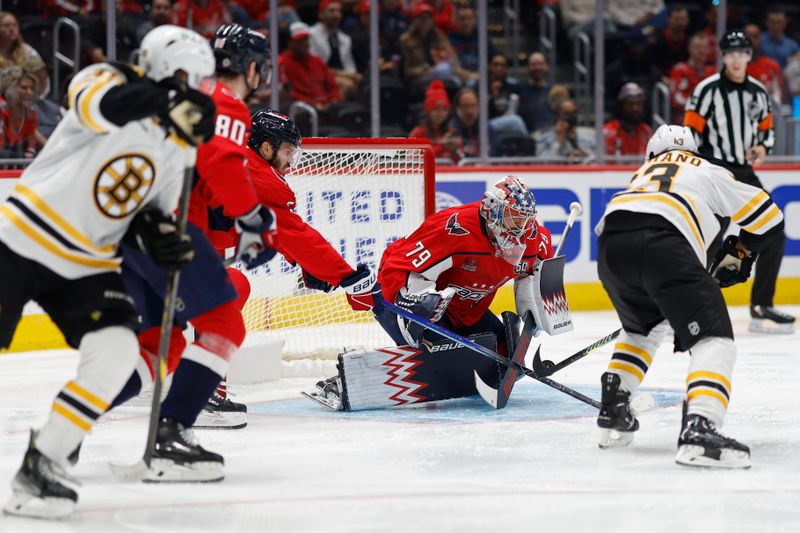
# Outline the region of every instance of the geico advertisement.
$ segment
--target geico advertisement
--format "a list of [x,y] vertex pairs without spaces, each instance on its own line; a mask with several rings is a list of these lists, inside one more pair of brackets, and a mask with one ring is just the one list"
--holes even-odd
[[[552,234],[556,245],[564,228],[571,202],[577,201],[583,206],[583,213],[577,218],[564,249],[567,259],[565,277],[569,282],[596,281],[597,238],[593,230],[603,214],[606,204],[614,193],[624,189],[632,177],[634,170],[600,170],[578,169],[571,171],[559,170],[555,171],[508,168],[496,170],[488,166],[473,170],[457,169],[441,169],[437,174],[437,209],[479,200],[487,186],[505,175],[513,174],[524,179],[535,193],[539,220]],[[800,277],[800,168],[788,170],[773,170],[759,169],[757,173],[776,203],[784,213],[787,237],[785,254],[780,273],[780,277]]]

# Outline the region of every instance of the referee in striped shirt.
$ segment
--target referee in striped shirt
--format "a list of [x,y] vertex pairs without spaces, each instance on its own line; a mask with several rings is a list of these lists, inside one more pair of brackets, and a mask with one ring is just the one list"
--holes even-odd
[[[752,43],[742,31],[735,30],[727,33],[719,43],[724,65],[722,71],[703,80],[696,87],[687,103],[684,124],[694,131],[700,153],[731,171],[737,180],[764,189],[753,169],[764,161],[766,153],[774,146],[775,135],[769,94],[762,84],[747,74],[747,66],[752,56]],[[757,331],[790,333],[794,331],[795,318],[778,311],[773,307],[773,297],[785,243],[785,234],[760,252],[751,297],[750,312],[751,316],[750,331]],[[723,222],[722,235],[729,221]]]

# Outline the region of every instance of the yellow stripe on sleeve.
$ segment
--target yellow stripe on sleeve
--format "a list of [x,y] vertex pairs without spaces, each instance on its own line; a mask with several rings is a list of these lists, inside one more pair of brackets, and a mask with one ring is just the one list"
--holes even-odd
[[61,229],[77,242],[98,253],[107,254],[113,253],[115,249],[114,245],[109,245],[98,247],[93,244],[90,239],[78,231],[59,215],[31,190],[22,184],[18,184],[14,187],[13,192],[18,194],[27,200],[43,213]]
[[59,403],[55,402],[52,407],[53,411],[59,414],[77,426],[85,432],[88,432],[91,428],[91,424],[85,421],[65,407]]
[[79,98],[80,102],[76,102],[76,111],[79,117],[85,123],[87,127],[98,133],[105,133],[107,130],[97,123],[91,115],[90,106],[93,98],[101,89],[105,88],[109,85],[118,85],[122,84],[122,77],[112,72],[106,72],[101,74],[98,80],[94,81],[91,87]]
[[750,233],[754,233],[767,224],[780,214],[780,210],[773,204],[755,221],[751,224],[743,228],[746,231]]
[[71,392],[79,396],[99,409],[104,412],[109,408],[109,404],[77,384],[73,380],[67,384],[65,388]]
[[31,239],[38,244],[55,255],[68,261],[90,267],[117,270],[120,265],[121,260],[111,260],[95,259],[79,256],[65,251],[49,240],[28,224],[6,206],[0,206],[0,213],[6,216],[21,231]]
[[697,227],[685,207],[671,198],[657,193],[640,193],[627,196],[623,196],[617,197],[611,200],[610,204],[615,204],[639,201],[655,201],[668,205],[677,211],[686,222],[697,242],[700,250],[705,250],[705,245],[701,237]]
[[767,193],[761,190],[758,194],[749,201],[738,211],[731,217],[733,221],[737,223],[743,219],[750,212],[757,206],[758,206],[768,199]]

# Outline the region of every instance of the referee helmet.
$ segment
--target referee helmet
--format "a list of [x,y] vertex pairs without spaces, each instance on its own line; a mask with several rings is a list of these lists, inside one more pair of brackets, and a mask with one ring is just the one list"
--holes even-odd
[[719,46],[722,53],[725,53],[731,51],[739,51],[752,50],[752,43],[745,33],[740,30],[734,30],[726,33],[720,41]]

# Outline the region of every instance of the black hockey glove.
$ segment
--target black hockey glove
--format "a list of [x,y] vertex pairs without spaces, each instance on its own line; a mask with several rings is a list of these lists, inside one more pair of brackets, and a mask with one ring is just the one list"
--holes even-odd
[[215,130],[215,105],[212,99],[204,93],[191,88],[174,78],[167,78],[158,84],[168,91],[169,100],[166,111],[162,114],[161,118],[169,130],[185,141],[195,146],[207,142],[213,137]]
[[164,214],[156,208],[146,207],[139,212],[132,220],[122,242],[145,253],[152,258],[153,262],[164,268],[179,268],[188,263],[194,258],[195,252],[190,236],[186,234],[178,235],[177,224],[173,217]]
[[[395,301],[396,305],[422,318],[434,323],[440,320],[455,293],[454,289],[446,289],[440,292],[432,292],[412,294],[397,294]],[[418,347],[424,332],[424,327],[414,322],[398,317],[401,333],[410,346]]]
[[305,287],[310,289],[315,290],[321,291],[326,293],[332,291],[334,288],[334,286],[327,282],[317,278],[305,270],[302,270],[302,277]]
[[733,235],[729,235],[725,240],[721,248],[717,253],[709,269],[711,274],[723,288],[747,281],[750,276],[752,268],[756,255],[748,253],[738,247],[739,238]]
[[274,239],[276,232],[276,225],[274,211],[261,205],[249,213],[236,219],[236,229],[241,233],[236,253],[236,260],[241,261],[245,264],[248,270],[255,268],[269,261],[276,255],[277,251],[274,247]]
[[368,311],[373,309],[382,307],[382,295],[379,284],[377,282],[377,274],[364,264],[359,264],[354,273],[342,279],[339,285],[345,291],[348,303],[353,310],[358,311]]

